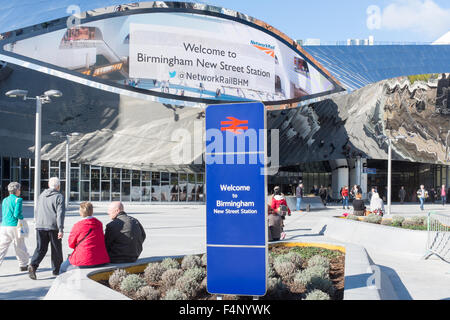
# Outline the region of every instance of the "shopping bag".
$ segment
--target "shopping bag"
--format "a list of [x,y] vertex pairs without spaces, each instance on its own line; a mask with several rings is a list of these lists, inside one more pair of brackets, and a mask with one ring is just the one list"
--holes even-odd
[[24,220],[18,220],[17,231],[19,240],[20,239],[22,239],[28,237],[29,233],[29,228],[27,222]]

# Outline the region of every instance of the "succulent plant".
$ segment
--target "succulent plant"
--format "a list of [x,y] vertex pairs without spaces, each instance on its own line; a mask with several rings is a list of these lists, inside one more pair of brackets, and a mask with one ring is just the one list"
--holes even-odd
[[354,215],[348,215],[346,218],[350,220],[352,220],[359,221],[359,220],[358,216]]
[[207,277],[205,277],[200,284],[200,290],[207,290]]
[[201,260],[201,266],[206,267],[207,265],[207,255],[206,253],[202,255]]
[[394,216],[392,219],[392,225],[398,227],[402,226],[402,224],[405,219],[404,217],[400,216]]
[[201,282],[206,275],[206,271],[203,268],[199,267],[195,267],[193,268],[187,269],[184,274],[184,277],[191,278],[198,282]]
[[176,281],[183,276],[183,270],[177,269],[169,269],[164,272],[161,277],[161,282],[164,287],[169,288],[175,285]]
[[295,264],[289,261],[282,262],[276,261],[275,261],[274,265],[274,269],[276,272],[284,281],[289,282],[292,280],[295,274],[298,269],[295,265]]
[[298,286],[307,288],[310,283],[312,283],[314,278],[329,280],[329,278],[328,269],[325,267],[320,265],[316,265],[316,266],[309,267],[303,270],[296,273],[293,280],[294,286],[295,284],[296,288],[300,287]]
[[175,288],[170,288],[166,293],[163,299],[164,300],[186,300],[189,298],[184,293],[179,290]]
[[139,276],[135,274],[130,274],[125,277],[122,281],[120,285],[120,289],[124,294],[129,295],[134,293],[142,287],[144,287],[146,284],[145,280],[143,279]]
[[313,290],[308,293],[307,294],[304,300],[329,300],[331,299],[329,295],[329,294],[326,293],[320,290],[316,290]]
[[156,289],[152,287],[147,285],[148,286],[144,286],[138,289],[135,294],[135,298],[138,300],[158,300],[159,296],[160,296],[160,292]]
[[160,263],[149,263],[147,267],[145,268],[144,273],[144,277],[147,283],[150,285],[156,282],[160,282],[162,274],[166,271],[161,265]]
[[302,257],[299,253],[292,251],[290,251],[290,252],[286,254],[286,256],[290,262],[292,262],[296,267],[296,268],[300,269],[303,263],[303,259]]
[[116,269],[110,277],[109,276],[108,282],[111,288],[115,290],[118,290],[122,281],[128,274],[125,269]]
[[319,255],[315,255],[308,260],[308,267],[317,266],[322,266],[328,269],[328,271],[330,267],[330,263],[329,259],[323,256]]
[[312,291],[317,289],[331,294],[334,293],[334,288],[330,279],[318,277],[319,276],[313,276],[306,286],[307,291]]
[[172,258],[165,258],[165,259],[161,261],[160,265],[164,270],[165,271],[171,269],[179,269],[180,267],[180,263],[176,260]]
[[392,220],[388,219],[384,219],[381,221],[381,225],[392,226],[393,223]]
[[175,286],[175,288],[186,295],[188,299],[192,299],[193,298],[199,293],[200,289],[200,285],[195,279],[190,277],[183,276],[177,280]]
[[365,217],[365,221],[370,223],[379,224],[381,223],[382,219],[382,217],[378,215],[374,214],[369,214],[369,215]]
[[288,290],[286,286],[282,281],[281,279],[272,277],[268,278],[267,285],[267,295],[271,296],[272,297],[281,297],[284,292]]
[[185,270],[195,267],[201,267],[201,258],[195,255],[190,255],[186,256],[182,259],[181,266],[182,269]]

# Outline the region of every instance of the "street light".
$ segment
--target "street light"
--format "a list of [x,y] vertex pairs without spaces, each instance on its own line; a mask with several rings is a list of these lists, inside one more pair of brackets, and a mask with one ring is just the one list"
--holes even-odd
[[66,139],[66,178],[65,199],[65,203],[66,209],[68,208],[70,200],[70,157],[69,153],[70,137],[76,137],[81,135],[80,133],[76,132],[65,134],[61,132],[51,132],[51,135],[57,137]]
[[397,136],[392,139],[384,135],[380,135],[379,137],[378,135],[378,139],[383,139],[388,145],[388,173],[387,184],[388,182],[387,189],[387,209],[387,215],[391,215],[391,186],[392,166],[392,143],[393,141],[397,141],[401,139],[406,139],[406,136],[400,135]]
[[42,104],[50,103],[52,97],[58,98],[62,96],[61,92],[57,90],[49,90],[45,92],[42,95],[34,97],[28,97],[28,91],[26,90],[14,89],[16,90],[11,90],[5,93],[6,97],[17,98],[23,98],[23,100],[36,100],[36,117],[35,140],[35,161],[34,184],[34,218],[37,209],[37,205],[40,192],[41,156],[41,122]]

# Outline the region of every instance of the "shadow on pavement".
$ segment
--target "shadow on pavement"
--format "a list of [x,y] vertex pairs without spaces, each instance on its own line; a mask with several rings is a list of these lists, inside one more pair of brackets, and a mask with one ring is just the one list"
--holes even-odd
[[46,287],[43,287],[31,289],[27,289],[11,291],[3,293],[4,292],[0,292],[0,300],[8,299],[9,300],[38,300],[45,296],[50,288],[50,286]]

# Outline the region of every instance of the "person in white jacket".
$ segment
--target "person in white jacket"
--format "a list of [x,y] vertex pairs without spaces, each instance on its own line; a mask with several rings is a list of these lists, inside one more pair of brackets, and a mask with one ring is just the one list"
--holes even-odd
[[384,205],[383,200],[382,200],[377,192],[373,193],[370,203],[370,211],[375,214],[380,215],[382,216],[384,213]]

